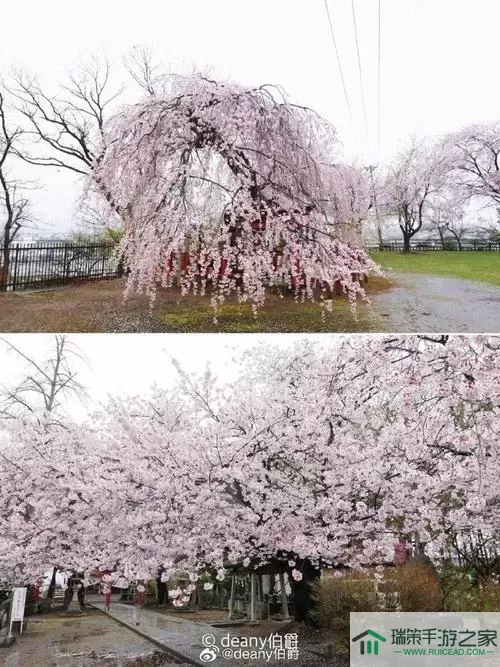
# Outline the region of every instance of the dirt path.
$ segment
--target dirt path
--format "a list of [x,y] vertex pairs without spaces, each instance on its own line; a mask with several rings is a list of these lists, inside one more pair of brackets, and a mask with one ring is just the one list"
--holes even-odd
[[396,284],[392,289],[374,295],[371,300],[380,319],[381,331],[400,332],[455,332],[459,333],[500,332],[500,288],[493,285],[453,278],[424,274],[395,272],[388,270],[387,275]]
[[[353,317],[348,301],[345,297],[335,297],[334,313],[324,312],[324,319],[319,304],[307,301],[303,303],[295,301],[293,294],[288,294],[282,299],[275,289],[268,294],[265,305],[255,319],[249,303],[240,304],[232,297],[219,309],[218,318],[215,322],[209,296],[193,295],[182,296],[177,288],[159,290],[152,312],[147,296],[134,294],[124,301],[125,280],[116,279],[56,288],[43,291],[0,293],[0,332],[49,332],[70,333],[105,332],[115,333],[198,332],[245,332],[250,333],[271,332],[295,332],[368,331],[373,324],[372,314],[360,303],[358,320]],[[388,281],[374,276],[366,283],[367,294],[372,295],[381,289],[387,289]]]
[[26,629],[22,636],[9,648],[0,648],[0,666],[5,667],[168,667],[180,667],[180,662],[158,649],[155,645],[96,610],[91,609],[83,614],[74,616],[63,613],[54,613],[29,617]]
[[427,274],[405,273],[387,270],[387,277],[396,285],[388,289],[388,281],[371,277],[366,286],[373,306],[373,313],[360,304],[358,321],[353,318],[346,299],[336,299],[333,314],[327,314],[323,321],[318,304],[295,302],[292,295],[282,299],[272,292],[255,320],[248,304],[240,305],[229,301],[221,310],[215,323],[207,297],[189,295],[181,298],[177,290],[160,290],[152,313],[146,296],[134,295],[123,301],[124,280],[102,281],[41,292],[0,294],[0,332],[131,332],[246,332],[250,333],[299,332],[462,332],[467,333],[500,331],[500,287],[483,283]]

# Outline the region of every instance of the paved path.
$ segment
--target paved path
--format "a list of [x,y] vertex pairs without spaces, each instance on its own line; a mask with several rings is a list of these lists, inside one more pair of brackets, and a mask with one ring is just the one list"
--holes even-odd
[[[114,619],[154,641],[168,651],[175,654],[180,658],[196,665],[207,664],[200,660],[200,654],[204,647],[202,640],[203,635],[212,635],[219,646],[221,637],[227,634],[227,630],[218,629],[206,623],[187,620],[175,616],[171,616],[153,611],[146,608],[141,610],[140,623],[139,627],[135,625],[135,616],[136,610],[135,606],[121,603],[112,603],[108,614]],[[92,602],[93,606],[104,612],[104,602]]]
[[[219,667],[282,667],[286,664],[292,664],[296,667],[346,667],[347,663],[343,657],[325,659],[299,646],[299,658],[288,659],[285,657],[266,655],[262,652],[254,657],[229,654],[228,643],[221,644],[222,637],[228,637],[230,627],[217,628],[209,624],[160,613],[146,608],[141,611],[140,626],[135,626],[135,606],[112,602],[108,615],[125,626],[142,634],[142,636],[155,642],[169,653],[175,655],[181,660],[198,666],[209,664]],[[100,601],[91,603],[97,608],[104,612],[104,603]],[[261,638],[265,640],[265,636],[257,632],[253,639]],[[237,627],[231,633],[231,637],[238,637]],[[210,646],[215,646],[215,652],[210,656]],[[269,646],[265,645],[265,652],[269,653]],[[204,651],[205,661],[199,656]],[[242,635],[239,640],[244,640],[246,635]],[[202,643],[202,637],[209,640]],[[251,631],[246,637],[252,637]],[[226,655],[222,654],[226,646]]]
[[469,333],[488,332],[497,333],[500,329],[500,287],[483,283],[433,275],[412,273],[401,273],[387,269],[386,274],[396,283],[396,287],[371,297],[375,312],[381,318],[381,330],[393,332],[444,332]]

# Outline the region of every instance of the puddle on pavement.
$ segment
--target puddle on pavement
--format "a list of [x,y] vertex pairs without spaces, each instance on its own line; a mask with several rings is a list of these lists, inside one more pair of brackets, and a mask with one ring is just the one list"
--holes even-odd
[[445,277],[422,274],[406,274],[392,271],[389,276],[397,284],[391,290],[372,296],[372,302],[381,319],[382,328],[387,331],[404,332],[420,331],[439,332],[445,331],[458,332],[498,332],[500,328],[500,288],[493,285]]

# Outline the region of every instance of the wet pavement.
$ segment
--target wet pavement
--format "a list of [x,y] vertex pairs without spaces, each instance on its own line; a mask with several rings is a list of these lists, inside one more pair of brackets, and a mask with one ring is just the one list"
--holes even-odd
[[[202,639],[203,635],[213,635],[216,641],[225,633],[205,623],[189,621],[173,616],[169,616],[147,609],[142,609],[140,616],[140,624],[136,626],[136,606],[113,602],[108,613],[114,619],[128,627],[153,640],[167,649],[175,653],[180,657],[201,665],[200,654],[203,649]],[[94,602],[93,606],[104,612],[104,602]]]
[[187,663],[179,660],[171,654],[166,653],[147,639],[124,627],[111,618],[93,609],[88,609],[82,613],[76,612],[58,612],[29,616],[23,633],[10,647],[0,647],[0,667],[181,667]]
[[500,331],[500,287],[484,283],[426,274],[404,273],[386,270],[387,277],[395,282],[395,287],[387,291],[374,295],[371,299],[374,309],[380,321],[380,329],[389,332],[462,332],[466,333],[489,332],[495,333]]
[[[209,663],[217,667],[262,667],[266,665],[275,665],[293,664],[297,667],[313,667],[324,664],[333,667],[348,664],[344,661],[337,658],[325,659],[309,651],[299,650],[297,657],[288,659],[262,653],[250,659],[239,656],[228,644],[229,628],[218,628],[203,622],[189,620],[172,615],[160,613],[146,608],[141,611],[140,624],[136,625],[136,606],[118,603],[112,603],[108,613],[110,617],[150,639],[169,652],[195,665],[203,665]],[[93,606],[104,611],[104,602],[94,602]],[[237,628],[232,628],[231,637],[238,638]],[[264,650],[270,651],[267,645]],[[239,640],[244,641],[244,635]]]

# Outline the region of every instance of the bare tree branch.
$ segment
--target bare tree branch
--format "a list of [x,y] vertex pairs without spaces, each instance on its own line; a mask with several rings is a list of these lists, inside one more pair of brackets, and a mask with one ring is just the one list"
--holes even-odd
[[129,74],[132,78],[139,86],[143,90],[150,96],[154,96],[158,94],[162,78],[159,65],[154,62],[153,58],[153,54],[150,48],[146,46],[135,46],[124,58],[124,64]]
[[29,130],[23,132],[34,144],[48,149],[47,153],[32,153],[26,147],[18,151],[18,155],[31,164],[64,168],[83,175],[88,174],[91,170],[102,140],[106,113],[109,106],[121,93],[123,89],[113,87],[111,80],[111,66],[106,56],[92,55],[87,62],[81,64],[69,75],[66,83],[62,85],[59,94],[54,96],[44,91],[36,77],[19,70],[13,72],[10,91],[16,101],[16,108],[28,122]]
[[20,183],[15,180],[11,180],[8,175],[8,164],[12,157],[16,157],[18,142],[24,131],[19,127],[10,128],[7,118],[7,105],[4,93],[0,87],[0,228],[1,232],[0,245],[1,250],[0,265],[0,290],[6,289],[9,280],[11,259],[11,248],[22,227],[28,220],[28,200],[20,191]]
[[24,351],[10,340],[0,336],[0,341],[6,345],[8,351],[14,353],[26,366],[25,374],[21,381],[13,387],[3,386],[0,390],[0,418],[15,418],[23,414],[30,414],[38,420],[60,422],[64,409],[64,403],[66,399],[72,396],[82,400],[86,397],[86,393],[72,364],[75,359],[83,359],[81,352],[62,335],[55,335],[53,350],[49,357],[41,361]]

